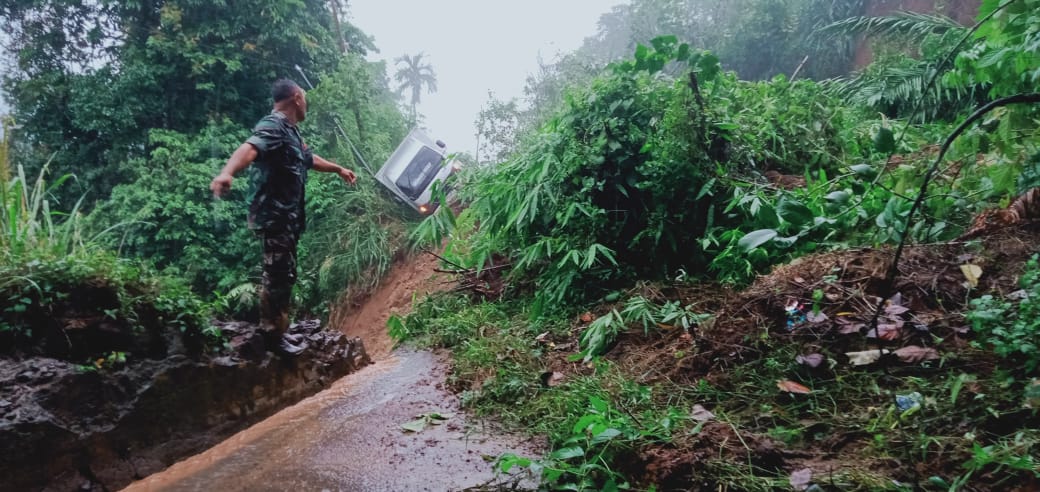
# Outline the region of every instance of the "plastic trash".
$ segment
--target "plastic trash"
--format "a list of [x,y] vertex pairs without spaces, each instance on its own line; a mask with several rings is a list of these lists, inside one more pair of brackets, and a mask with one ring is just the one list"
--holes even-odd
[[920,407],[924,397],[918,392],[913,392],[906,395],[896,395],[896,405],[899,410],[903,412]]
[[803,305],[796,300],[792,299],[785,307],[786,317],[787,315],[786,326],[787,331],[792,331],[806,322],[806,316],[803,311],[804,309]]

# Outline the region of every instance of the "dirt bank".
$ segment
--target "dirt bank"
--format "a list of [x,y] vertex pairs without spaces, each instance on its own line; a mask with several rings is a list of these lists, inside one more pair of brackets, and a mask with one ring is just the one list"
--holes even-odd
[[317,322],[295,325],[291,331],[306,336],[311,347],[299,358],[284,360],[266,352],[256,327],[241,322],[222,325],[230,340],[221,353],[192,353],[168,346],[164,357],[149,359],[129,353],[91,366],[42,356],[5,356],[0,361],[0,490],[111,490],[164,468],[186,456],[201,451],[237,431],[329,385],[337,379],[369,362],[360,341],[323,329]]
[[377,360],[390,354],[394,342],[387,336],[387,319],[394,314],[402,314],[410,311],[413,300],[424,298],[427,294],[449,288],[451,279],[434,271],[438,264],[438,260],[430,254],[419,253],[396,262],[374,291],[366,296],[346,300],[334,309],[330,317],[329,325],[351,337],[361,338],[370,357]]

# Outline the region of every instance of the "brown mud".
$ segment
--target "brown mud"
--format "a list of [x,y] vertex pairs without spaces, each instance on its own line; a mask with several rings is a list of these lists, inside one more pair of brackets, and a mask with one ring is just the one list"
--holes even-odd
[[[441,491],[470,489],[531,488],[536,484],[525,476],[499,476],[494,473],[493,459],[505,452],[538,456],[543,445],[504,433],[491,424],[477,420],[461,412],[458,398],[445,384],[451,363],[446,354],[396,350],[387,332],[387,319],[393,314],[407,314],[414,299],[450,287],[450,279],[433,273],[439,261],[431,255],[425,254],[400,259],[369,296],[344,302],[330,315],[330,323],[351,338],[360,338],[375,363],[334,383],[330,388],[304,400],[235,435],[208,450],[130,485],[128,491],[249,490]],[[406,431],[401,425],[421,419],[427,425],[419,432]]]
[[[460,412],[458,399],[444,387],[448,363],[444,355],[422,352],[396,351],[368,367],[336,382],[331,388],[309,398],[240,433],[205,452],[129,486],[127,492],[204,490],[243,491],[318,490],[372,491],[436,491],[459,490],[491,483],[511,483],[510,478],[494,476],[491,460],[503,453],[538,454],[537,446],[486,427]],[[406,432],[401,425],[434,413],[448,417],[438,425],[430,423],[420,432]]]
[[293,325],[289,331],[305,338],[311,347],[299,357],[285,360],[267,352],[256,327],[245,323],[226,323],[221,326],[231,339],[220,353],[185,353],[175,347],[166,347],[165,357],[148,359],[129,352],[122,361],[100,360],[97,366],[41,356],[9,356],[0,359],[0,490],[109,490],[118,488],[213,445],[234,432],[332,384],[336,380],[369,362],[359,341],[324,329],[315,321]]
[[348,299],[340,303],[331,313],[329,324],[331,328],[338,330],[351,337],[357,337],[363,340],[368,354],[375,360],[388,356],[393,348],[394,343],[387,334],[387,321],[392,314],[402,314],[410,311],[413,301],[424,298],[427,294],[447,289],[450,277],[435,273],[434,269],[438,266],[438,259],[429,254],[420,253],[408,258],[404,258],[398,261],[370,294],[358,298]]

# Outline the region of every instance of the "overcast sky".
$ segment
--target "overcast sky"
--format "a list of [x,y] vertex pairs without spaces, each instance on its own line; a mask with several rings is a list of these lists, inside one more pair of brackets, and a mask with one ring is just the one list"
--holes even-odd
[[526,75],[537,71],[539,54],[547,63],[553,61],[557,54],[571,51],[579,47],[584,38],[595,34],[598,17],[625,0],[443,0],[439,2],[412,0],[351,0],[349,20],[373,38],[380,53],[371,54],[369,59],[387,59],[389,76],[394,72],[393,59],[405,54],[425,53],[437,77],[439,90],[433,94],[423,93],[419,108],[432,137],[446,141],[449,151],[475,152],[474,122],[482,104],[487,101],[489,89],[501,100],[521,96]]

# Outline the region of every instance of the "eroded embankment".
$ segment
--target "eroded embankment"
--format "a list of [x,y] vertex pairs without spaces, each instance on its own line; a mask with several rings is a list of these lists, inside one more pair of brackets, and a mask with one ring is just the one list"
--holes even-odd
[[235,432],[329,386],[334,381],[369,362],[361,341],[324,329],[316,322],[294,325],[291,331],[305,335],[311,348],[295,359],[281,359],[263,350],[263,343],[254,325],[231,323],[221,326],[231,340],[220,354],[193,353],[180,347],[169,347],[163,357],[135,359],[130,353],[124,362],[108,361],[91,367],[56,358],[19,356],[0,357],[0,490],[111,490],[163,469],[180,459],[210,447]]

